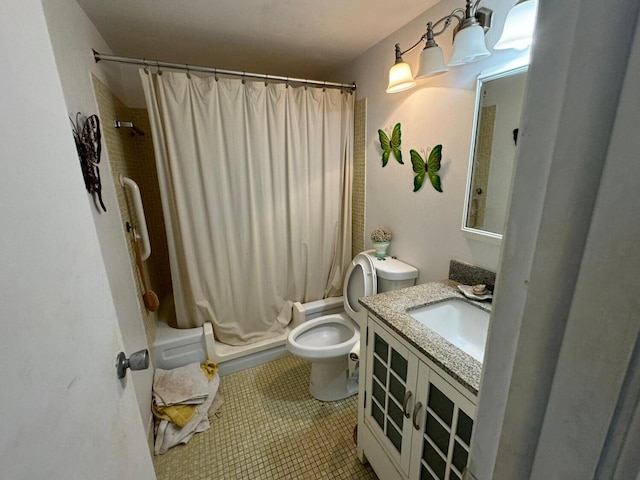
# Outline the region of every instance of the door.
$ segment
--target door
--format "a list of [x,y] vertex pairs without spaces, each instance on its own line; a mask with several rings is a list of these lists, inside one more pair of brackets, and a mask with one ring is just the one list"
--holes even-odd
[[461,480],[467,463],[476,408],[473,403],[425,363],[419,361],[417,392],[417,403],[412,420],[415,429],[413,440],[411,458],[411,480]]
[[411,450],[412,425],[410,419],[411,410],[414,402],[418,360],[410,354],[408,349],[383,328],[375,322],[369,320],[369,346],[367,350],[367,367],[366,380],[367,402],[365,409],[365,420],[393,460],[404,473],[408,476]]
[[155,475],[129,372],[123,382],[116,378],[115,359],[123,344],[90,209],[91,205],[85,191],[40,0],[6,0],[0,4],[0,65],[4,66],[0,80],[0,209],[0,380],[0,400],[4,410],[0,431],[0,478],[9,480],[36,479],[154,479]]

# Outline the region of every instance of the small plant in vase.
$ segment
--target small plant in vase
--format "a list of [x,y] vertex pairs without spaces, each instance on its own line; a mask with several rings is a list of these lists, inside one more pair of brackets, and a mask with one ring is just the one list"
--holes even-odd
[[390,229],[385,227],[381,227],[374,229],[371,233],[371,239],[373,243],[374,247],[376,251],[376,258],[381,259],[385,259],[386,255],[386,251],[390,243],[392,237],[392,233]]

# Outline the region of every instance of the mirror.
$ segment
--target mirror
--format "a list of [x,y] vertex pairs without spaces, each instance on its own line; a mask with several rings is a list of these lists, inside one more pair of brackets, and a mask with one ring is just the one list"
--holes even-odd
[[484,74],[478,77],[476,93],[476,106],[472,136],[473,140],[471,148],[462,231],[482,239],[492,241],[500,241],[504,230],[512,175],[514,166],[519,127],[528,67],[523,67]]

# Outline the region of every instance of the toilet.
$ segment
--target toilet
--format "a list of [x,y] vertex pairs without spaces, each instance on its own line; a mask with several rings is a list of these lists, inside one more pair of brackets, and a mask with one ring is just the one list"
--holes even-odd
[[287,349],[295,355],[312,362],[309,389],[311,395],[320,401],[336,401],[350,396],[358,392],[358,375],[349,372],[349,355],[353,359],[358,359],[358,343],[360,339],[360,319],[366,319],[366,315],[360,315],[361,306],[358,302],[358,298],[414,285],[418,274],[416,268],[394,258],[376,259],[374,250],[359,253],[351,263],[345,277],[343,292],[343,302],[344,312],[331,314],[304,321],[290,332],[286,341]]

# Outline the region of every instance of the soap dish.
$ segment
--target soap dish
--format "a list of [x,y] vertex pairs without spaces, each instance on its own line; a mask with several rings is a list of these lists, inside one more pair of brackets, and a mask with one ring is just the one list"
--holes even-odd
[[474,300],[483,300],[492,299],[493,296],[491,292],[487,290],[487,293],[481,295],[477,295],[473,293],[473,286],[465,285],[458,285],[458,289],[468,298]]

